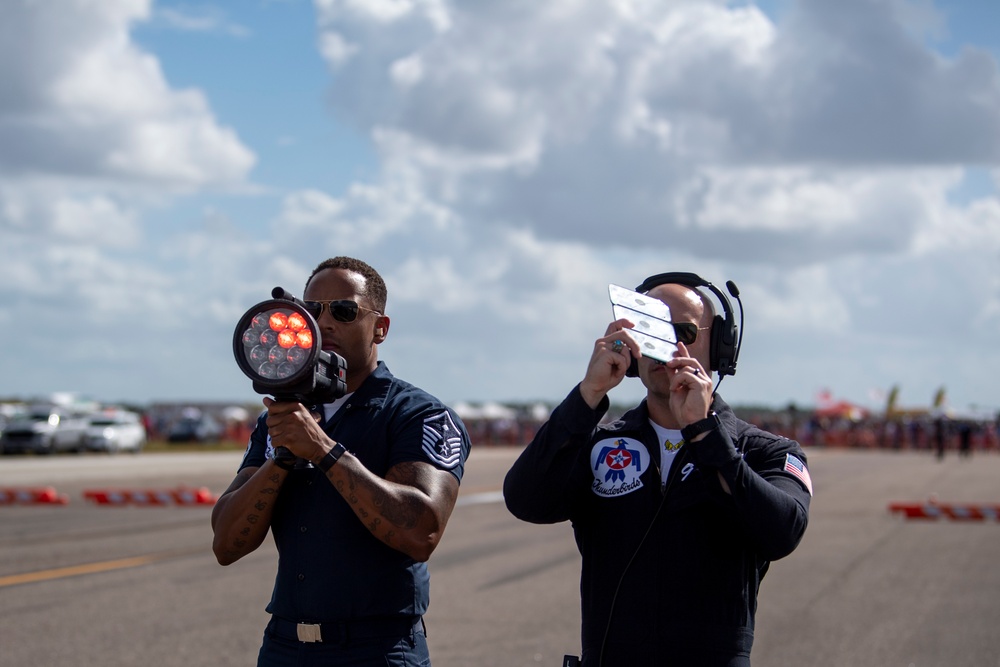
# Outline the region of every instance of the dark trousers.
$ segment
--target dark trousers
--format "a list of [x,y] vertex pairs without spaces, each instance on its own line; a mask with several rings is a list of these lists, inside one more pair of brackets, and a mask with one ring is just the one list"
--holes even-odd
[[750,657],[746,655],[734,655],[727,652],[721,653],[706,647],[699,649],[695,647],[682,648],[665,644],[661,647],[646,646],[630,652],[625,645],[620,644],[616,647],[613,645],[606,650],[602,661],[597,651],[584,651],[581,663],[582,667],[751,667]]
[[265,631],[262,645],[258,657],[257,667],[431,667],[425,632],[421,622],[403,631],[390,634],[379,632],[360,632],[356,626],[351,626],[344,632],[329,638],[325,636],[323,642],[302,642],[293,634],[294,626],[273,618]]

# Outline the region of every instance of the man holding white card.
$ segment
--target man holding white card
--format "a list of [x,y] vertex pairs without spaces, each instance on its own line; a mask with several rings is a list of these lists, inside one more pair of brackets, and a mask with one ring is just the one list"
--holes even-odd
[[[715,391],[714,375],[734,375],[740,346],[732,307],[724,292],[693,273],[668,273],[650,277],[634,291],[610,286],[615,319],[595,344],[583,380],[572,390],[514,464],[504,483],[506,506],[517,518],[535,523],[572,522],[582,558],[582,666],[587,667],[662,665],[745,667],[749,665],[759,584],[772,561],[787,555],[799,544],[807,524],[812,485],[802,448],[796,442],[765,432],[739,419]],[[613,423],[600,423],[609,407],[608,393],[629,375],[637,375],[647,389],[646,399]],[[711,294],[720,302],[725,315],[717,315]],[[739,291],[729,282],[729,293],[739,299]]]

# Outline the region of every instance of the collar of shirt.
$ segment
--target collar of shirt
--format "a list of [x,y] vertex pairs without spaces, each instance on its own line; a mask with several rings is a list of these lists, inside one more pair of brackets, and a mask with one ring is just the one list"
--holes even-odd
[[674,459],[683,441],[680,430],[663,428],[651,420],[649,422],[656,434],[659,444],[661,484],[665,485]]
[[351,392],[337,399],[331,403],[323,404],[324,416],[324,422],[328,422],[337,412],[350,398],[354,392]]

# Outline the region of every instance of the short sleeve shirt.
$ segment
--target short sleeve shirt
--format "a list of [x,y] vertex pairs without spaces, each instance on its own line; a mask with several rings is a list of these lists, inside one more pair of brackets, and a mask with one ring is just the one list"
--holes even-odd
[[[425,565],[379,541],[319,469],[298,467],[290,472],[277,499],[271,527],[279,554],[278,572],[268,612],[300,623],[394,616],[416,616],[425,613],[429,598],[429,577]],[[461,481],[471,444],[465,426],[452,410],[423,390],[394,377],[382,362],[331,419],[322,421],[324,431],[354,455],[372,472],[382,478],[396,464],[420,461],[447,471]],[[264,414],[259,418],[240,468],[261,466],[272,453]]]

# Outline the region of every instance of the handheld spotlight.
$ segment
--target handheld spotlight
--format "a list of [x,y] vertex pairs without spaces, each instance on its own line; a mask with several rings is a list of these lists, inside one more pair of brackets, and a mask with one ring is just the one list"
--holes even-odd
[[269,394],[279,401],[297,401],[307,405],[315,405],[334,401],[346,392],[346,361],[334,352],[323,350],[319,326],[302,301],[279,286],[272,290],[272,299],[257,304],[248,310],[238,322],[233,339],[234,356],[240,368],[253,382],[253,389],[259,394]]

